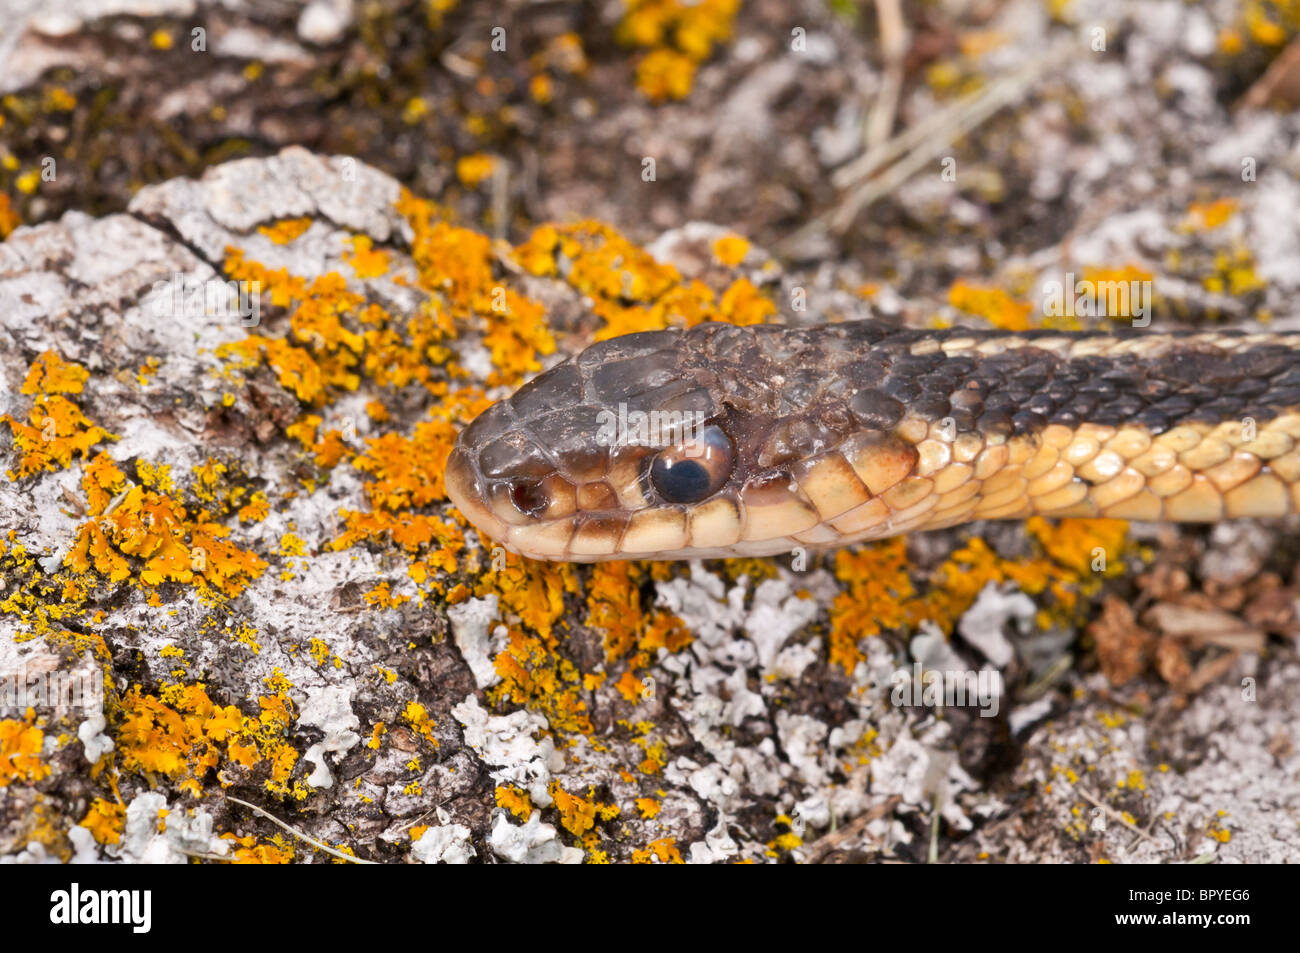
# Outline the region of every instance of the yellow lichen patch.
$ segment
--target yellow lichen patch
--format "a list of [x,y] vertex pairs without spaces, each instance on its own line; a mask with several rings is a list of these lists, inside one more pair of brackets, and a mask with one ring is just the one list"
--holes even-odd
[[606,322],[594,337],[599,341],[626,333],[675,327],[691,327],[709,319],[742,325],[761,323],[777,313],[776,305],[745,278],[738,278],[719,294],[701,281],[684,281],[675,268],[659,262],[615,230],[601,223],[588,221],[564,226],[544,225],[535,230],[528,240],[515,249],[515,259],[525,270],[537,275],[557,275],[557,256],[563,255],[571,263],[565,278],[571,286],[592,299],[594,312]]
[[448,421],[436,420],[419,423],[410,437],[389,433],[367,441],[367,451],[353,460],[353,466],[373,477],[364,490],[371,505],[377,509],[398,510],[427,506],[445,500],[444,469],[455,442],[456,430]]
[[831,624],[829,662],[850,673],[863,656],[857,645],[861,639],[878,634],[884,629],[919,623],[921,609],[914,599],[916,592],[908,570],[905,540],[896,538],[835,553],[835,575],[847,587],[835,597],[830,610]]
[[1122,267],[1104,267],[1088,266],[1083,269],[1082,280],[1095,291],[1096,307],[1105,311],[1105,316],[1112,320],[1126,322],[1137,316],[1141,307],[1150,307],[1150,301],[1145,300],[1147,296],[1140,291],[1141,287],[1151,288],[1155,275],[1139,265],[1129,264]]
[[228,468],[222,463],[210,457],[205,463],[197,465],[191,469],[195,479],[190,491],[201,501],[207,503],[216,503],[216,490]]
[[90,373],[83,367],[73,362],[66,362],[54,351],[48,350],[37,357],[30,367],[21,389],[22,394],[29,395],[76,394],[81,393]]
[[134,485],[112,511],[82,525],[64,564],[83,574],[92,568],[117,583],[133,574],[127,557],[143,562],[138,571],[139,582],[152,587],[168,581],[209,585],[230,596],[236,596],[265,570],[265,562],[252,553],[240,549],[225,540],[231,530],[220,524],[211,522],[207,511],[201,511],[191,520],[184,505],[156,492]]
[[516,251],[516,258],[523,267],[535,274],[554,274],[554,255],[562,254],[572,261],[567,280],[574,288],[596,299],[615,301],[651,302],[666,292],[682,278],[674,267],[658,262],[647,252],[630,242],[616,230],[599,222],[585,221],[561,227],[541,226]]
[[54,351],[46,351],[32,363],[21,390],[23,394],[36,395],[26,424],[8,414],[0,417],[11,428],[15,448],[22,454],[17,471],[7,471],[10,480],[18,480],[42,471],[55,471],[68,467],[76,455],[87,459],[92,449],[104,439],[115,439],[113,435],[87,420],[77,405],[62,395],[80,393],[89,372],[76,363],[64,362]]
[[632,864],[648,864],[656,862],[674,864],[683,864],[684,860],[676,846],[676,840],[672,838],[663,838],[649,843],[645,849],[634,850],[632,856]]
[[513,785],[508,784],[495,788],[495,798],[497,806],[509,811],[513,815],[526,823],[531,816],[533,808],[530,796]]
[[417,734],[431,745],[437,747],[439,742],[434,738],[432,731],[435,723],[431,720],[425,707],[420,703],[412,701],[407,704],[401,718],[415,730]]
[[[562,613],[563,603],[560,598],[558,611],[546,610],[544,615],[534,621],[541,622],[546,635],[538,636],[529,634],[516,627],[509,627],[507,647],[494,658],[494,668],[502,681],[488,692],[489,699],[498,704],[509,702],[525,705],[545,713],[553,730],[567,732],[590,733],[592,728],[586,705],[579,694],[583,687],[582,674],[572,662],[558,654],[556,640],[550,635],[552,622]],[[536,605],[526,605],[525,609],[534,610]]]
[[658,49],[650,52],[639,61],[636,70],[636,86],[651,102],[661,102],[671,99],[678,100],[687,98],[692,87],[697,64],[688,56],[673,49]]
[[682,621],[663,609],[646,614],[640,606],[639,585],[646,571],[641,564],[619,561],[595,564],[587,589],[588,626],[602,633],[606,660],[613,663],[628,657],[628,667],[614,683],[616,688],[629,703],[636,703],[646,692],[647,686],[636,674],[655,660],[661,648],[673,654],[689,645],[693,637]]
[[683,99],[689,94],[696,68],[711,56],[715,44],[729,41],[741,0],[627,0],[625,13],[617,28],[615,36],[620,43],[650,50],[637,65],[637,84],[642,93],[655,102],[671,99]]
[[292,861],[295,853],[292,847],[284,841],[280,835],[274,835],[269,843],[259,843],[256,837],[250,835],[240,838],[233,834],[227,833],[221,837],[231,842],[234,847],[229,858],[233,864],[287,864]]
[[83,467],[81,486],[86,496],[89,514],[95,517],[101,515],[113,499],[126,488],[127,482],[125,476],[106,453],[101,452],[92,460]]
[[201,793],[200,782],[225,758],[248,769],[264,763],[268,766],[265,789],[280,796],[305,797],[306,792],[298,786],[290,787],[289,779],[299,754],[284,738],[293,720],[292,702],[287,698],[287,684],[281,679],[271,681],[276,694],[259,697],[260,714],[255,718],[244,715],[235,705],[219,706],[211,700],[202,684],[166,686],[159,696],[144,693],[137,684],[123,698],[116,740],[124,769],[182,779],[181,787],[198,797]]
[[34,711],[29,708],[23,720],[9,719],[0,720],[0,789],[16,781],[31,783],[39,781],[48,776],[52,770],[41,758],[44,742],[44,732],[36,724]]
[[1049,606],[1038,618],[1039,625],[1049,626],[1057,616],[1061,622],[1079,622],[1080,596],[1097,593],[1102,578],[1123,574],[1127,526],[1124,521],[1099,519],[1065,519],[1056,523],[1037,517],[1027,521],[1027,531],[1040,544],[1043,554],[1004,560],[979,538],[972,538],[934,571],[923,594],[916,589],[907,563],[905,539],[897,538],[836,553],[835,574],[846,587],[831,606],[830,662],[850,671],[863,656],[857,645],[862,638],[880,633],[884,628],[913,628],[928,619],[949,634],[986,585],[1012,583],[1031,596],[1050,594]]
[[359,235],[348,238],[349,251],[345,252],[343,258],[352,268],[354,273],[358,279],[369,279],[387,274],[391,266],[389,252],[372,249],[373,242],[369,236]]
[[1243,295],[1259,291],[1266,287],[1266,283],[1256,271],[1254,254],[1242,244],[1230,250],[1222,250],[1216,253],[1213,272],[1202,279],[1203,286],[1208,290],[1215,293],[1225,293],[1236,296]]
[[1216,229],[1228,221],[1238,211],[1239,203],[1236,199],[1225,198],[1212,201],[1194,202],[1189,206],[1183,225],[1189,230],[1198,231],[1206,231]]
[[91,803],[85,817],[80,821],[80,825],[90,830],[97,843],[108,845],[117,844],[120,840],[125,820],[126,809],[124,804],[106,801],[102,798],[95,798]]
[[0,240],[7,238],[22,222],[21,217],[13,207],[12,201],[7,194],[0,192]]
[[[496,277],[494,266],[495,257],[490,240],[482,234],[435,220],[433,205],[404,192],[397,209],[406,217],[413,231],[412,254],[418,272],[420,286],[443,299],[453,320],[478,322],[484,332],[484,344],[490,349],[496,370],[488,384],[517,384],[524,375],[541,369],[537,356],[552,353],[555,346],[541,307]],[[431,342],[455,335],[453,328],[439,312],[435,312],[435,327],[423,334]]]
[[714,257],[729,268],[734,268],[743,261],[749,253],[749,239],[743,238],[738,235],[724,235],[714,243]]
[[564,613],[564,594],[578,592],[578,580],[572,564],[544,562],[511,557],[505,571],[485,575],[476,588],[476,595],[482,597],[493,591],[498,594],[503,611],[514,616],[548,642],[553,642],[553,627]]
[[458,158],[456,169],[458,179],[469,188],[477,188],[483,181],[491,176],[495,167],[495,160],[490,156],[483,154],[474,154]]
[[1126,521],[1106,519],[1063,519],[1053,522],[1040,517],[1032,517],[1026,523],[1026,529],[1043,547],[1047,555],[1082,578],[1092,573],[1113,577],[1123,573],[1123,565],[1120,556],[1125,547],[1128,525]]
[[391,593],[391,584],[385,581],[363,594],[363,598],[367,605],[384,609],[394,609],[411,601],[409,596]]
[[242,340],[220,345],[217,350],[218,356],[239,359],[244,366],[255,366],[264,358],[269,366],[277,372],[279,383],[306,403],[324,403],[325,396],[322,370],[307,350],[295,347],[280,339],[252,335]]
[[661,803],[653,798],[642,797],[635,799],[635,804],[643,819],[652,819],[658,815],[662,809]]
[[575,836],[580,837],[593,828],[597,820],[607,821],[618,817],[620,813],[618,806],[598,803],[589,790],[587,799],[567,793],[558,782],[552,782],[549,791],[560,814],[562,826]]
[[269,502],[264,492],[258,491],[250,496],[249,503],[238,509],[237,516],[240,522],[260,522],[269,514]]
[[258,231],[276,244],[288,244],[293,242],[309,229],[313,221],[307,217],[301,217],[292,219],[282,219],[271,225],[259,226]]
[[1029,316],[1033,306],[1027,302],[1017,301],[1001,289],[972,285],[960,279],[950,287],[948,298],[950,304],[959,310],[982,317],[996,328],[1015,331],[1028,330],[1031,326]]

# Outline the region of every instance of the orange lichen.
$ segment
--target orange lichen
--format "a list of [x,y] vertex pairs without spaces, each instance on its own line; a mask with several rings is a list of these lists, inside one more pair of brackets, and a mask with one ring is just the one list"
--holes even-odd
[[117,844],[120,840],[125,821],[126,808],[124,804],[106,801],[102,798],[95,798],[91,803],[86,815],[79,824],[91,831],[94,838],[99,844],[112,845]]
[[476,188],[486,179],[492,175],[495,167],[495,160],[490,156],[482,154],[474,154],[459,158],[456,167],[457,176],[462,183],[470,188]]
[[128,557],[144,562],[136,576],[144,585],[155,586],[167,581],[209,585],[230,596],[236,596],[267,567],[262,559],[225,541],[231,530],[211,520],[205,509],[191,519],[185,507],[175,500],[137,485],[132,487],[114,510],[81,525],[73,547],[65,559],[65,565],[82,574],[93,569],[117,583],[133,574]]
[[265,789],[281,796],[305,797],[305,790],[288,783],[299,753],[284,738],[293,720],[293,708],[283,679],[271,679],[276,694],[259,696],[260,714],[256,717],[245,716],[235,705],[220,706],[211,700],[202,684],[166,686],[159,696],[144,693],[137,684],[122,698],[121,723],[115,736],[124,769],[181,779],[181,787],[199,797],[203,778],[220,764],[223,755],[231,761],[249,768],[265,763],[268,767]]
[[656,860],[660,863],[683,864],[684,860],[676,846],[676,840],[672,838],[663,838],[649,843],[645,849],[634,850],[632,856],[632,864],[653,864]]
[[530,796],[513,785],[508,784],[495,788],[495,798],[497,806],[509,811],[513,815],[526,823],[532,815],[533,807]]
[[1054,614],[1064,621],[1079,621],[1080,596],[1097,592],[1102,578],[1122,574],[1127,524],[1117,520],[1065,519],[1055,523],[1037,517],[1027,521],[1027,531],[1039,543],[1043,554],[1017,559],[1002,559],[979,538],[970,539],[933,572],[923,595],[916,590],[906,556],[906,540],[898,538],[865,545],[856,550],[840,550],[835,557],[835,575],[846,586],[831,606],[830,662],[850,671],[863,657],[858,645],[862,638],[878,634],[885,628],[914,628],[927,619],[949,633],[987,584],[1013,583],[1030,596],[1049,594],[1049,609],[1040,614],[1039,625],[1050,625]]
[[7,238],[22,222],[21,217],[13,207],[11,198],[6,194],[0,191],[0,240]]
[[858,647],[860,639],[878,634],[885,628],[897,628],[918,623],[920,619],[919,608],[914,600],[916,592],[909,573],[904,539],[895,538],[857,548],[840,550],[835,554],[835,576],[848,587],[837,595],[830,609],[831,629],[829,640],[829,662],[850,672],[863,657]]
[[22,455],[16,472],[8,471],[10,480],[22,479],[42,471],[56,471],[70,466],[75,455],[88,458],[92,449],[104,439],[117,439],[87,419],[77,405],[62,395],[80,393],[89,372],[76,363],[64,362],[54,351],[45,351],[32,363],[21,389],[22,394],[36,395],[28,416],[29,424],[25,424],[10,415],[0,415],[0,420],[8,424],[12,432],[15,447]]
[[229,832],[220,836],[235,845],[235,849],[231,851],[230,862],[234,864],[287,864],[291,862],[295,853],[292,847],[281,839],[281,835],[274,835],[269,843],[259,843],[256,837],[251,835],[240,838]]
[[962,311],[982,317],[996,328],[1016,331],[1027,330],[1032,326],[1029,317],[1032,307],[1029,303],[1016,300],[999,288],[972,285],[963,280],[959,280],[950,287],[948,296],[949,304]]
[[508,632],[508,646],[494,658],[494,668],[503,681],[488,692],[493,701],[522,704],[545,713],[553,730],[590,734],[592,727],[586,704],[580,697],[581,673],[573,663],[559,655],[541,639],[511,627]]
[[443,480],[446,462],[454,446],[456,430],[449,422],[436,420],[418,423],[411,437],[390,433],[368,440],[366,452],[353,461],[354,467],[374,477],[366,486],[366,496],[375,509],[399,510],[426,506],[447,499]]
[[386,275],[391,267],[389,252],[372,249],[372,240],[369,236],[359,235],[347,239],[351,249],[343,255],[344,259],[352,268],[354,273],[358,279],[366,279]]
[[571,263],[564,280],[593,301],[593,311],[606,322],[594,337],[601,340],[627,333],[673,327],[691,327],[704,321],[723,321],[741,325],[761,323],[777,313],[776,305],[745,278],[739,278],[719,293],[699,280],[685,281],[674,267],[656,261],[650,254],[607,225],[589,221],[559,227],[547,224],[535,230],[528,240],[515,249],[515,260],[526,270],[535,275],[557,275],[557,256],[562,255]]
[[618,806],[598,803],[589,790],[587,798],[569,794],[558,782],[552,782],[548,790],[560,815],[562,826],[574,835],[580,837],[595,826],[597,819],[607,821],[618,817],[621,812]]
[[50,774],[51,769],[41,758],[44,742],[44,732],[36,725],[35,712],[30,708],[23,719],[0,719],[0,789],[15,781],[32,783],[42,780]]
[[683,99],[689,94],[697,66],[711,56],[714,45],[730,38],[741,0],[699,0],[693,3],[682,0],[627,0],[625,13],[616,30],[616,39],[625,45],[647,48],[651,51],[637,63],[637,86],[646,97],[655,102],[671,99]]
[[416,733],[432,746],[437,747],[439,743],[433,735],[432,730],[435,724],[430,718],[426,708],[420,703],[412,701],[407,704],[401,718],[414,729]]
[[276,244],[288,244],[300,237],[312,225],[312,220],[306,217],[291,219],[282,219],[269,226],[265,225],[259,226],[258,231]]
[[1223,198],[1217,200],[1191,203],[1188,208],[1186,217],[1183,224],[1185,228],[1195,231],[1206,231],[1216,229],[1228,221],[1237,212],[1240,203],[1235,199]]
[[83,367],[73,362],[65,362],[55,351],[47,350],[37,357],[30,367],[20,391],[25,395],[80,394],[90,373]]

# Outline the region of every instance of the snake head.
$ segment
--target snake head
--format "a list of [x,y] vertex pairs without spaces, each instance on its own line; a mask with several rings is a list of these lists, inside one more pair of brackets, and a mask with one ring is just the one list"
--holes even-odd
[[[445,470],[448,495],[484,535],[532,558],[585,561],[633,558],[684,558],[770,554],[838,540],[838,532],[820,525],[830,514],[867,501],[867,491],[837,453],[849,432],[861,430],[815,354],[804,353],[801,335],[785,329],[703,324],[691,329],[638,333],[600,342],[532,380],[512,396],[490,407],[462,432]],[[800,378],[780,369],[803,367]]]
[[509,398],[493,405],[462,431],[445,470],[448,495],[481,532],[516,552],[535,558],[590,561],[672,553],[687,549],[687,513],[721,495],[735,477],[737,453],[723,410],[710,388],[709,374],[694,368],[685,357],[681,333],[664,331],[633,334],[601,342],[533,379]]

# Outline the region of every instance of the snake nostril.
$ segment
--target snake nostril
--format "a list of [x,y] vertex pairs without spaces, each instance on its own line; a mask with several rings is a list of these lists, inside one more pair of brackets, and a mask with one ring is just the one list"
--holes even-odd
[[511,484],[509,492],[511,501],[520,512],[528,516],[537,516],[546,510],[549,504],[549,499],[541,484],[532,482],[517,482]]

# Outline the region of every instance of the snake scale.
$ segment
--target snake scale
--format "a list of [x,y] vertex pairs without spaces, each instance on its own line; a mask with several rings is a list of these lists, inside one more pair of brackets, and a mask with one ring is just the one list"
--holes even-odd
[[1168,333],[903,329],[871,320],[805,328],[707,323],[689,329],[636,333],[596,343],[493,405],[462,431],[446,467],[447,494],[483,534],[532,559],[580,561],[748,556],[830,547],[979,520],[1045,515],[1201,522],[1240,517],[1279,517],[1300,510],[1300,334],[1211,331]]

